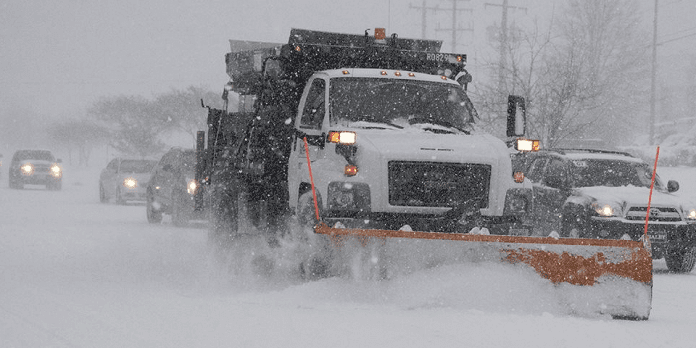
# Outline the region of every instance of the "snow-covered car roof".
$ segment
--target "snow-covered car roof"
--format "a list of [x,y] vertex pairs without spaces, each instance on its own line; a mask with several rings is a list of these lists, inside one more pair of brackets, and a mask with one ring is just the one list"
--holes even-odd
[[590,150],[578,150],[572,149],[570,150],[561,149],[557,150],[545,150],[548,152],[557,153],[571,160],[597,159],[602,160],[614,160],[638,163],[645,163],[642,159],[634,157],[626,153],[608,151]]

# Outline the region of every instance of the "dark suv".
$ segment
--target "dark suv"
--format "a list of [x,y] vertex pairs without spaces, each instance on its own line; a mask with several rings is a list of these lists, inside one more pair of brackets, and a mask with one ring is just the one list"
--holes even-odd
[[202,188],[200,184],[195,180],[195,171],[196,159],[194,150],[175,147],[163,155],[152,171],[146,190],[146,203],[147,218],[150,223],[158,223],[162,221],[163,214],[170,214],[175,225],[180,226],[185,225],[191,220],[200,220],[205,218],[205,213],[203,209],[195,210],[194,197],[195,193]]
[[680,188],[677,182],[670,180],[666,185],[656,176],[650,209],[647,209],[653,168],[643,161],[626,153],[596,150],[556,149],[527,154],[527,176],[533,185],[533,224],[536,234],[546,234],[550,231],[559,231],[562,237],[582,238],[626,239],[637,240],[643,235],[645,220],[648,215],[648,233],[652,248],[652,259],[665,258],[669,270],[673,272],[691,272],[696,262],[696,205],[672,194]]
[[9,187],[16,189],[23,189],[25,184],[36,185],[45,185],[46,188],[52,190],[60,190],[62,187],[62,169],[60,165],[61,160],[55,158],[51,152],[47,150],[17,150],[14,155],[9,166]]

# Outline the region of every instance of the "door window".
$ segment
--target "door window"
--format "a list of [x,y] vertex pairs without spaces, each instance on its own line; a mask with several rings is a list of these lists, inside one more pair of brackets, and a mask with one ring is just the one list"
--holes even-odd
[[322,79],[315,79],[312,83],[306,99],[301,118],[301,128],[321,129],[322,122],[325,114],[325,81]]

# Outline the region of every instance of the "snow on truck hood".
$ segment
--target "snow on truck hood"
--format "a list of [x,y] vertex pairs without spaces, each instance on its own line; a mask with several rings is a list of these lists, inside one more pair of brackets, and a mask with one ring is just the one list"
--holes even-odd
[[[423,158],[423,156],[430,156],[432,160],[452,161],[458,159],[465,158],[469,161],[484,163],[497,163],[500,159],[509,157],[508,149],[502,141],[488,134],[466,134],[462,132],[450,134],[437,134],[427,130],[418,130],[405,132],[386,129],[356,129],[357,138],[356,146],[362,147],[368,144],[377,152],[392,157],[404,157]],[[424,153],[419,157],[418,153]]]

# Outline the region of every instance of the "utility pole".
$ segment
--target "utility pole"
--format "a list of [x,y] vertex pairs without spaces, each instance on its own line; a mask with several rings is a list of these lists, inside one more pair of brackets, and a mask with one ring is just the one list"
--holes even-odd
[[422,39],[426,39],[426,34],[427,10],[432,10],[437,11],[439,6],[431,7],[426,6],[426,0],[423,0],[422,5],[423,6],[414,6],[410,3],[409,5],[411,9],[417,9],[421,10],[422,33],[421,37]]
[[658,0],[655,0],[654,7],[653,35],[652,54],[652,62],[651,85],[650,107],[649,130],[649,145],[654,145],[654,128],[656,108],[656,86],[657,52],[657,31],[658,9]]
[[503,4],[498,4],[486,3],[485,6],[494,6],[502,8],[501,29],[500,35],[499,60],[499,75],[498,88],[500,93],[503,93],[505,89],[505,71],[507,64],[507,60],[508,34],[508,9],[523,9],[526,14],[527,8],[523,7],[509,6],[509,0],[503,0]]
[[437,11],[452,11],[452,29],[436,29],[436,31],[452,31],[452,53],[456,52],[457,48],[457,33],[461,31],[473,31],[473,28],[458,28],[457,13],[461,11],[466,11],[473,12],[473,9],[458,9],[456,4],[460,1],[470,1],[468,0],[448,0],[452,2],[452,10],[438,9],[434,9]]

